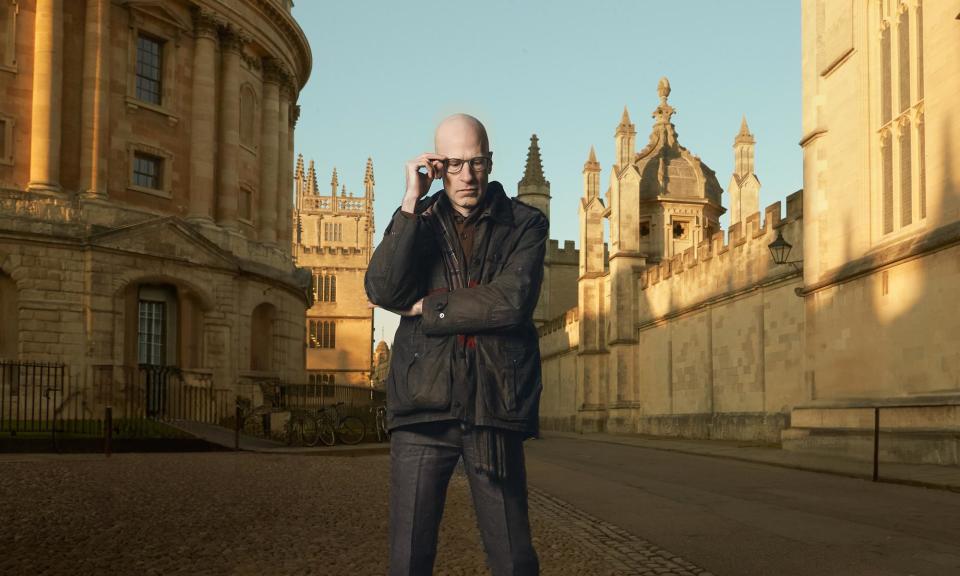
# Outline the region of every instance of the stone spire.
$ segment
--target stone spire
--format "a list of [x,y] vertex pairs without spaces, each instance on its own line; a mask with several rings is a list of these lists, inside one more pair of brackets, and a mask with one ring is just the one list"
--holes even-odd
[[304,177],[304,161],[302,153],[298,154],[295,171],[295,178],[301,181]]
[[517,199],[542,211],[549,219],[550,209],[550,184],[544,176],[538,137],[534,133],[531,138],[524,175],[518,183],[518,190]]
[[620,123],[617,127],[615,134],[616,146],[617,166],[622,169],[629,165],[632,161],[635,153],[635,142],[636,130],[634,125],[630,119],[627,108],[625,105]]
[[374,187],[375,183],[372,158],[368,156],[364,178],[364,193],[367,198],[372,201],[374,198]]
[[735,139],[735,144],[746,143],[750,144],[754,144],[755,140],[753,134],[749,130],[746,119],[744,114],[742,120],[740,130]]
[[347,192],[345,184],[343,184],[341,188],[341,195],[342,197],[346,197],[347,196]]
[[548,184],[544,177],[541,157],[537,134],[532,134],[527,157],[524,175],[522,179],[519,183],[521,185]]
[[330,181],[331,189],[331,196],[336,198],[339,181],[336,167],[333,168],[331,183]]

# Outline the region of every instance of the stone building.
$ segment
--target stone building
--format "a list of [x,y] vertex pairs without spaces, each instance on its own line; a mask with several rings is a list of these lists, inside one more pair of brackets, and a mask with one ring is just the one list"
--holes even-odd
[[223,393],[217,395],[231,406],[236,393],[256,400],[262,380],[298,382],[304,379],[303,314],[309,298],[306,279],[296,273],[291,254],[292,150],[298,95],[311,70],[311,52],[304,33],[292,17],[290,0],[173,0],[162,2],[134,0],[11,0],[0,9],[0,283],[0,358],[61,362],[88,389],[80,399],[87,411],[117,400],[113,395],[127,388],[139,365],[176,367],[190,385]]
[[[544,381],[541,415],[544,428],[614,431],[781,442],[785,448],[871,458],[875,406],[881,406],[881,458],[953,464],[960,464],[960,315],[956,314],[960,284],[960,171],[953,167],[960,136],[960,72],[952,55],[960,51],[957,9],[944,2],[877,0],[857,2],[802,1],[804,190],[787,196],[785,215],[779,202],[758,211],[759,180],[754,172],[755,141],[744,119],[734,141],[734,172],[729,183],[731,227],[720,231],[721,190],[712,171],[677,143],[667,82],[662,81],[648,146],[636,153],[633,140],[635,130],[626,113],[615,131],[616,153],[605,197],[600,194],[600,166],[592,150],[584,169],[584,192],[580,205],[580,239],[577,305],[540,326]],[[793,246],[786,261],[774,262],[769,247],[781,238]],[[574,288],[553,283],[544,287],[551,295]],[[603,220],[609,221],[609,238],[605,238]]]
[[[313,304],[307,311],[305,328],[306,362],[309,383],[315,385],[345,385],[370,389],[373,375],[373,310],[368,307],[362,282],[372,253],[374,228],[374,177],[372,160],[368,158],[363,183],[363,195],[355,196],[341,183],[334,167],[329,194],[322,194],[318,187],[314,162],[310,161],[306,171],[301,155],[297,161],[295,173],[296,205],[296,235],[294,239],[294,257],[297,265],[311,271]],[[334,389],[320,387],[324,394],[334,395]]]

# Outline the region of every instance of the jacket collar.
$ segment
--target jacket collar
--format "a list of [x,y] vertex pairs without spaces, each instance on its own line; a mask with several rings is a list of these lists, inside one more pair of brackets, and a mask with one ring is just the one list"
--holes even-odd
[[[514,223],[513,212],[511,200],[506,194],[501,184],[497,181],[490,181],[485,192],[479,214],[478,221],[488,217],[496,222],[512,226]],[[445,192],[441,189],[422,202],[423,208],[417,212],[427,212],[437,208],[433,204],[442,204],[444,209],[452,209]]]

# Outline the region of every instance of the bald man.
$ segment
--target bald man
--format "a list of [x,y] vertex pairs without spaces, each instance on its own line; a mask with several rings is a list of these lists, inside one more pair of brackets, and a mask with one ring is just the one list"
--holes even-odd
[[[489,180],[493,165],[486,129],[475,117],[459,113],[442,120],[435,132],[435,152],[422,154],[406,163],[406,192],[371,259],[364,284],[371,304],[402,314],[395,338],[387,384],[387,425],[391,432],[390,576],[432,574],[448,482],[458,462],[463,459],[489,567],[494,576],[539,574],[539,564],[530,536],[523,440],[537,435],[541,385],[538,334],[531,318],[541,286],[548,221],[542,212],[507,196],[499,182]],[[442,179],[445,188],[427,197],[432,180]]]

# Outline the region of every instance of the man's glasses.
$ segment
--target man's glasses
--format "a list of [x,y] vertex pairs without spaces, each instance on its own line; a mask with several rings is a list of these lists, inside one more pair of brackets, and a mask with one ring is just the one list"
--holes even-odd
[[491,163],[491,159],[484,156],[479,156],[469,160],[465,160],[456,158],[449,158],[444,161],[445,170],[449,174],[456,174],[460,172],[465,164],[469,163],[471,170],[476,173],[481,173],[486,171],[489,167]]

